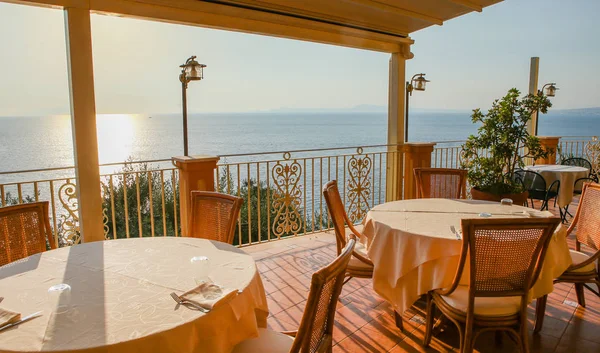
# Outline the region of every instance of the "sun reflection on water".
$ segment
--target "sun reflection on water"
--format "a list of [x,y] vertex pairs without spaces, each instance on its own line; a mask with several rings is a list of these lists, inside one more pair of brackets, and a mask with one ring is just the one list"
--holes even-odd
[[132,155],[136,128],[136,120],[139,116],[135,114],[97,114],[97,128],[99,151],[99,158],[100,164],[122,162],[126,160]]

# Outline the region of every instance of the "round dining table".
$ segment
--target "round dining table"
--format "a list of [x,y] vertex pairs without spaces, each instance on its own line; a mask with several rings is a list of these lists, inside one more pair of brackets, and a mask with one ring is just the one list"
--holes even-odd
[[[93,242],[49,251],[31,256],[0,268],[0,296],[5,298],[0,304],[0,308],[27,315],[41,310],[41,316],[0,332],[0,352],[162,352],[230,352],[236,344],[246,339],[258,336],[258,327],[265,327],[268,310],[265,292],[253,258],[238,248],[219,242],[202,239],[173,237],[158,237]],[[197,287],[198,271],[220,287],[238,292],[225,302],[205,312],[175,302],[170,293],[180,294]],[[57,292],[48,290],[60,284],[67,284],[71,289]],[[200,257],[206,260],[203,270],[192,259]]]
[[[567,206],[572,202],[575,185],[575,183],[578,179],[588,177],[590,170],[584,167],[564,165],[543,165],[526,166],[525,169],[528,170],[541,174],[544,179],[548,188],[554,181],[559,180],[560,182],[560,189],[557,198],[557,204],[563,208]],[[579,186],[579,190],[581,190],[581,186]]]
[[[374,264],[373,279],[373,289],[392,305],[397,313],[401,314],[423,295],[434,289],[447,288],[451,285],[457,270],[462,242],[461,219],[484,216],[499,218],[551,217],[553,213],[539,211],[515,205],[509,206],[496,202],[465,200],[435,199],[417,199],[391,202],[374,206],[365,217],[362,239],[369,257]],[[530,292],[530,299],[537,298],[553,291],[553,279],[563,273],[572,263],[566,238],[566,228],[559,224],[550,242],[540,276]],[[467,260],[460,284],[469,284],[469,263]]]

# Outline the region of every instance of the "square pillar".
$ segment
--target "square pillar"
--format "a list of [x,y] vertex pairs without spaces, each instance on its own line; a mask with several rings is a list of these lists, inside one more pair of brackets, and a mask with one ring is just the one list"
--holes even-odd
[[404,145],[404,199],[412,199],[416,198],[416,184],[413,169],[423,167],[430,168],[431,166],[432,153],[435,145],[435,143],[408,143]]
[[101,182],[100,177],[96,123],[96,117],[91,29],[89,9],[67,7],[64,11],[71,111],[72,134],[73,139],[79,218],[79,225],[83,242],[100,241],[105,239],[102,212]]
[[560,137],[540,136],[539,139],[542,145],[545,150],[550,150],[548,157],[544,158],[540,158],[535,161],[535,164],[556,164],[556,160],[557,150],[559,143]]
[[386,174],[386,202],[402,199],[403,187],[403,148],[405,133],[405,67],[407,59],[411,59],[413,55],[410,51],[410,43],[402,44],[400,52],[392,53],[389,64],[388,133],[387,143]]
[[180,204],[181,236],[187,236],[189,217],[191,210],[191,191],[215,191],[215,172],[219,158],[215,156],[200,155],[196,156],[187,156],[173,157],[172,160],[179,171],[179,186]]

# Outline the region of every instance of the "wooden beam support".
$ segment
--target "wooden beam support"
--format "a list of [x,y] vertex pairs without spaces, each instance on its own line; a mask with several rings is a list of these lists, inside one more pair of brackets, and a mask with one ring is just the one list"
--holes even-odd
[[64,12],[69,81],[69,86],[71,105],[71,117],[75,164],[76,170],[77,196],[79,211],[79,223],[82,240],[86,242],[104,240],[104,232],[102,212],[101,182],[100,178],[96,121],[96,114],[94,88],[92,44],[90,16],[90,10],[79,8],[66,8]]

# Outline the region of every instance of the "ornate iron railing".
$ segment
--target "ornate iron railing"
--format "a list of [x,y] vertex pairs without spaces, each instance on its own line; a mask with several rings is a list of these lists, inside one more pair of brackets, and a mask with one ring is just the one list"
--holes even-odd
[[[293,236],[329,230],[332,226],[321,190],[323,185],[330,180],[336,179],[351,222],[360,222],[371,207],[385,201],[386,183],[386,168],[391,167],[398,158],[393,158],[399,152],[388,152],[388,145],[369,146],[273,152],[249,155],[222,155],[215,176],[218,191],[243,197],[244,201],[235,239],[236,245],[246,245]],[[249,156],[252,160],[246,161]]]
[[[178,174],[176,169],[172,167],[170,160],[154,160],[152,161],[117,163],[102,165],[101,185],[103,205],[104,236],[109,239],[162,235],[163,236],[179,234],[178,207]],[[79,220],[77,192],[73,167],[55,168],[4,172],[0,172],[0,206],[40,201],[50,201],[50,219],[57,247],[81,243]],[[164,168],[167,163],[170,167]]]
[[[295,236],[329,230],[332,226],[321,191],[322,185],[333,179],[338,180],[341,196],[352,222],[360,222],[370,208],[385,201],[388,170],[398,168],[396,146],[376,145],[370,146],[271,152],[254,154],[222,155],[215,174],[217,190],[242,197],[244,202],[236,233],[236,244],[241,246]],[[101,166],[104,231],[106,239],[153,236],[180,236],[178,171],[172,165],[170,159],[139,162],[115,163]],[[44,200],[50,201],[50,215],[57,246],[76,244],[81,241],[76,186],[73,167],[0,172],[0,206]],[[596,174],[600,169],[600,143],[597,137],[562,137],[556,160],[573,156],[589,159]],[[446,141],[437,143],[432,154],[432,167],[459,168],[462,141]]]

